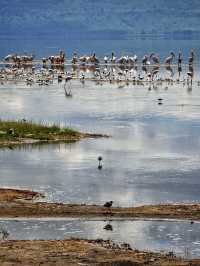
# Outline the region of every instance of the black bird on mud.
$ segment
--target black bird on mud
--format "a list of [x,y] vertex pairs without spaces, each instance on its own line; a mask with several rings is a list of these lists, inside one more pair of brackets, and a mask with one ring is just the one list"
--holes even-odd
[[109,201],[105,203],[104,206],[105,207],[110,208],[112,206],[113,202],[114,201]]

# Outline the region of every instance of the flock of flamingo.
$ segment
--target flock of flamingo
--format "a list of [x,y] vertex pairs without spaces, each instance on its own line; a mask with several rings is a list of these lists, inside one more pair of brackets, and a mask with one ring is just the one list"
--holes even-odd
[[[86,55],[78,57],[78,53],[74,52],[71,59],[67,60],[66,56],[64,51],[60,51],[58,55],[53,55],[41,59],[43,66],[47,65],[49,61],[50,65],[61,65],[66,63],[64,62],[68,62],[73,65],[83,65],[92,64],[97,65],[101,63],[106,64],[132,65],[137,64],[139,60],[137,55],[131,56],[125,55],[127,56],[122,56],[118,58],[116,57],[114,52],[111,53],[111,57],[106,55],[101,61],[94,52],[92,55]],[[19,66],[26,64],[32,64],[36,56],[32,54],[28,55],[8,54],[4,59],[5,63],[10,63]],[[141,63],[144,65],[157,64],[161,64],[159,56],[154,53],[149,54],[151,55],[144,55],[142,59],[141,58]],[[169,56],[164,60],[164,64],[172,64],[176,57],[174,52],[170,52]],[[193,64],[194,60],[194,51],[191,49],[188,61],[189,64]],[[181,64],[183,61],[183,56],[181,52],[179,52],[177,58],[178,64]]]
[[[43,58],[40,60],[36,60],[34,55],[23,55],[11,54],[7,55],[1,63],[2,67],[0,69],[0,84],[4,84],[4,82],[12,81],[25,82],[29,85],[36,83],[40,85],[49,85],[56,79],[60,82],[64,80],[66,83],[73,79],[80,79],[81,83],[87,80],[115,82],[121,82],[123,81],[137,83],[148,82],[152,83],[157,81],[162,82],[164,81],[173,83],[174,82],[181,82],[189,84],[192,84],[194,75],[194,69],[195,53],[191,49],[188,59],[184,60],[181,52],[176,56],[174,52],[171,52],[162,63],[158,54],[153,53],[146,55],[144,55],[140,60],[137,55],[129,56],[128,55],[117,58],[113,51],[110,57],[106,55],[101,61],[94,52],[92,55],[78,57],[78,53],[74,52],[71,59],[67,60],[65,52],[61,51],[56,55],[52,55],[47,58]],[[165,69],[167,71],[168,75],[163,78],[161,69]],[[182,68],[183,65],[189,69],[182,75]],[[176,69],[178,74],[175,79],[175,73]],[[200,87],[200,83],[198,80],[198,84]],[[71,68],[69,71],[69,65]]]

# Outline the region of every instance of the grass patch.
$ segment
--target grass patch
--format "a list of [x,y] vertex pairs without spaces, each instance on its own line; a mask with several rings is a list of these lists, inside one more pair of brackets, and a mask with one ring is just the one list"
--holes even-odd
[[79,138],[81,134],[81,133],[69,128],[61,128],[56,125],[49,126],[49,125],[38,123],[40,124],[32,123],[34,122],[20,121],[4,121],[0,120],[0,141],[16,141],[22,139],[46,140],[62,140],[73,138],[71,139]]

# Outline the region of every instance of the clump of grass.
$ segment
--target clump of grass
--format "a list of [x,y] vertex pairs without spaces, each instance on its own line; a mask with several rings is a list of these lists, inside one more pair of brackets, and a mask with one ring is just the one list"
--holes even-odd
[[32,122],[22,121],[4,121],[0,120],[0,140],[14,140],[22,138],[26,138],[42,140],[54,140],[58,139],[74,137],[79,137],[80,133],[72,129],[68,128],[60,128],[60,127],[56,125],[52,125],[52,126],[41,123],[37,124]]

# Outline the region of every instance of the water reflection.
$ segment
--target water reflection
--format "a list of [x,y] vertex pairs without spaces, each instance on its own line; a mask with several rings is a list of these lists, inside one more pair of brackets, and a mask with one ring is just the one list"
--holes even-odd
[[9,232],[8,239],[26,239],[30,240],[37,239],[65,239],[73,237],[92,239],[96,239],[100,238],[107,239],[111,239],[117,242],[121,243],[125,242],[130,244],[132,248],[143,250],[160,251],[174,251],[177,255],[189,258],[196,258],[199,256],[200,248],[200,244],[199,240],[200,236],[200,223],[195,223],[191,225],[189,221],[170,222],[168,221],[163,222],[155,221],[110,221],[108,224],[107,221],[88,221],[72,219],[67,219],[65,220],[17,220],[13,221],[9,220],[0,220],[0,227]]

